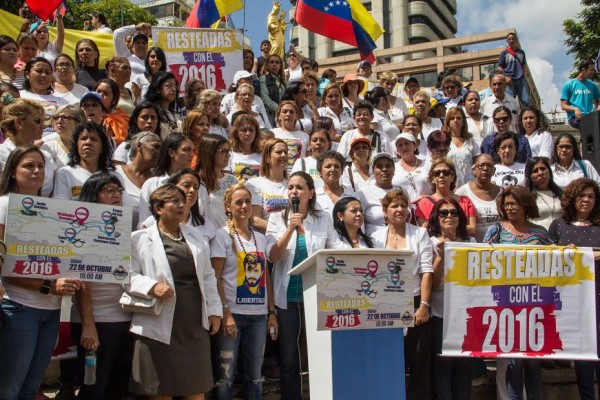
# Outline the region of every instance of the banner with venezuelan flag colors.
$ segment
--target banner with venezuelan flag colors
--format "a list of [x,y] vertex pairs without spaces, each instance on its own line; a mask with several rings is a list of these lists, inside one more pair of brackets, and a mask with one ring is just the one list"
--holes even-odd
[[445,247],[444,322],[443,355],[517,358],[536,357],[563,359],[597,360],[596,345],[595,269],[592,249],[571,247],[516,245],[498,245],[459,243],[447,243]]
[[240,31],[219,29],[202,29],[167,27],[152,27],[153,42],[164,50],[170,71],[176,76],[180,86],[179,93],[183,94],[186,83],[193,78],[201,78],[205,83],[207,88],[216,90],[225,93],[236,71],[243,69],[242,53],[243,45],[243,37]]

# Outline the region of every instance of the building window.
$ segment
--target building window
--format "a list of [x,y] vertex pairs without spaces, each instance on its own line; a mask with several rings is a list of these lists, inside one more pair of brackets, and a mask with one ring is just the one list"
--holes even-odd
[[457,69],[457,70],[462,82],[469,82],[473,80],[473,69],[472,65],[467,67],[461,67]]
[[479,66],[480,70],[480,79],[482,80],[486,80],[488,79],[491,72],[498,68],[498,63],[496,62],[497,63],[482,64]]
[[[435,71],[431,71],[429,72],[410,74],[410,77],[413,77],[417,79],[421,87],[434,87],[437,83],[437,74]],[[404,76],[404,81],[408,80],[408,76]]]

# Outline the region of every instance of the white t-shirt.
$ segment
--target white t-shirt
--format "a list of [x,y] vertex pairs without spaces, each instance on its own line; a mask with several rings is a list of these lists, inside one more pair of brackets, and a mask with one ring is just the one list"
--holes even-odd
[[112,157],[113,161],[119,161],[126,164],[130,162],[131,162],[131,160],[129,156],[129,153],[130,149],[128,148],[129,142],[130,141],[123,141],[122,143],[118,145],[114,152]]
[[[341,178],[341,183],[344,188],[357,192],[363,188],[366,184],[374,182],[374,178],[371,171],[369,171],[369,177],[365,181],[353,163],[349,166],[345,166]],[[353,176],[351,181],[350,176]]]
[[422,132],[425,143],[430,133],[436,130],[441,130],[443,124],[440,118],[431,118],[431,123],[429,124],[423,123],[422,130]]
[[53,67],[54,65],[56,57],[60,54],[53,42],[48,42],[46,48],[43,50],[38,50],[36,57],[42,57],[48,60]]
[[550,225],[554,219],[560,218],[561,214],[561,201],[560,197],[556,196],[549,190],[547,191],[535,191],[536,202],[540,216],[540,218],[532,219],[531,222],[542,226],[547,229],[551,226]]
[[353,118],[351,110],[344,108],[341,113],[339,117],[328,107],[321,107],[317,109],[319,116],[324,116],[329,117],[333,120],[334,128],[338,134],[343,134],[348,131],[352,129],[356,128],[356,124]]
[[374,112],[374,116],[371,122],[378,125],[376,130],[380,132],[384,132],[387,136],[390,142],[393,143],[396,137],[400,134],[400,130],[398,128],[391,120],[390,116],[383,111],[375,109]]
[[45,141],[41,148],[43,150],[47,152],[52,158],[55,164],[57,169],[61,168],[67,165],[69,160],[69,152],[64,149],[59,142],[60,138],[48,141]]
[[451,142],[449,151],[447,157],[451,159],[454,163],[457,171],[457,178],[456,187],[459,187],[473,180],[474,178],[471,168],[473,164],[473,158],[481,153],[480,147],[475,140],[471,138],[464,142],[462,146],[458,147],[452,142]]
[[[256,245],[252,237],[248,241],[238,235],[230,236],[227,228],[217,229],[216,237],[210,241],[210,252],[211,258],[226,258],[221,278],[227,304],[233,314],[256,315],[266,315],[268,311],[266,276],[267,266],[267,241],[264,235],[254,230],[253,235]],[[235,241],[236,254],[233,250],[231,243]]]
[[66,166],[61,168],[56,171],[54,190],[52,197],[54,198],[70,200],[77,200],[81,191],[82,186],[85,182],[92,174],[91,172],[77,165],[75,166]]
[[52,94],[56,97],[61,98],[68,104],[79,104],[81,99],[85,94],[89,92],[89,89],[81,84],[75,83],[73,88],[68,92],[64,93],[60,93],[56,91]]
[[472,191],[468,183],[456,190],[455,194],[459,196],[467,196],[473,204],[477,212],[476,221],[476,232],[475,237],[478,242],[482,242],[485,235],[489,227],[494,224],[501,221],[500,215],[498,214],[496,200],[485,201],[476,196]]
[[150,178],[144,182],[140,191],[139,208],[138,212],[138,216],[139,220],[138,229],[141,228],[141,223],[143,223],[148,217],[152,216],[149,203],[152,192],[165,183],[170,176],[166,173],[161,176],[154,177]]
[[281,128],[275,128],[273,131],[275,138],[284,140],[288,147],[288,173],[289,175],[296,160],[302,157],[304,157],[309,144],[309,135],[300,130],[293,132],[286,131]]
[[117,165],[115,170],[115,174],[121,182],[125,190],[123,193],[122,202],[123,206],[132,207],[132,230],[135,230],[138,225],[139,219],[139,206],[140,200],[141,188],[137,187],[127,176],[121,165]]
[[[310,156],[308,157],[304,157],[296,160],[292,168],[291,173],[297,172],[298,171],[302,171],[308,173],[313,179],[316,189],[323,186],[323,181],[317,168],[317,161],[314,157]],[[304,161],[304,168],[303,170],[303,159]]]
[[376,154],[381,153],[386,153],[392,155],[394,158],[394,152],[391,144],[386,134],[378,131],[380,143],[377,147],[373,146],[373,138],[374,136],[372,132],[365,136],[356,129],[354,129],[345,133],[340,140],[340,144],[337,151],[341,154],[348,160],[350,160],[349,155],[350,147],[354,139],[360,137],[365,137],[369,139],[374,149],[371,154],[371,159],[373,159]]
[[296,128],[307,133],[307,134],[311,132],[313,128],[312,111],[309,105],[305,104],[301,109],[301,115],[299,115],[296,125]]
[[252,194],[252,206],[260,206],[262,209],[262,218],[266,220],[268,219],[270,214],[285,210],[288,205],[288,183],[287,178],[280,182],[274,182],[264,177],[255,177],[247,181],[246,185],[250,190]]
[[419,163],[413,171],[406,171],[401,165],[401,161],[397,161],[395,164],[395,171],[392,183],[393,185],[401,187],[408,196],[410,201],[414,201],[422,196],[431,194],[431,187],[428,176],[431,165],[428,160],[418,160]]
[[248,179],[259,176],[260,168],[262,160],[262,156],[261,153],[244,154],[238,152],[232,151],[229,166],[229,171],[232,172],[239,182],[245,183]]
[[388,111],[390,118],[393,123],[401,123],[408,114],[408,108],[404,100],[398,95],[395,102],[392,106]]
[[367,183],[358,193],[364,208],[364,212],[365,234],[370,235],[380,228],[385,227],[385,220],[381,201],[388,191],[401,189],[397,186],[393,186],[389,189],[383,189],[375,185],[375,181],[371,183]]
[[[125,290],[123,286],[118,284],[94,282],[89,282],[91,288],[92,298],[92,309],[94,318],[94,322],[106,323],[131,321],[133,313],[124,311],[119,302],[120,299]],[[81,319],[77,307],[71,307],[71,322],[80,323]]]
[[528,140],[532,153],[532,157],[545,157],[551,159],[553,152],[553,140],[551,132],[535,130],[530,136],[524,135]]
[[525,164],[516,162],[510,166],[505,166],[501,164],[495,164],[495,173],[491,180],[494,183],[502,188],[518,184],[518,185],[525,186],[525,176],[524,174]]
[[145,97],[148,87],[150,83],[146,77],[144,73],[136,75],[131,79],[131,82],[136,84],[140,90],[140,99],[146,98]]
[[201,185],[199,191],[199,198],[207,198],[209,203],[205,205],[205,210],[204,217],[212,222],[216,227],[224,227],[226,224],[226,217],[224,205],[224,194],[228,188],[238,183],[238,181],[233,175],[226,173],[223,177],[218,180],[217,189],[210,193],[207,192],[206,186]]
[[[335,204],[324,190],[322,186],[321,188],[314,190],[317,197],[317,208],[330,215],[333,217],[332,215]],[[345,188],[340,198],[349,197],[357,197],[356,193],[350,189]]]
[[[23,305],[34,308],[48,310],[53,310],[60,309],[61,300],[61,296],[52,295],[50,294],[46,295],[39,292],[26,289],[13,285],[4,280],[3,285],[6,291],[3,299],[8,299]],[[6,226],[8,207],[9,195],[0,196],[0,224]]]

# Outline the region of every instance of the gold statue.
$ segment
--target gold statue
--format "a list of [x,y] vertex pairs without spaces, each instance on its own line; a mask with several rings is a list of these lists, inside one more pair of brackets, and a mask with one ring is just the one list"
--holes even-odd
[[285,11],[281,10],[281,3],[278,1],[273,2],[273,7],[267,19],[268,29],[268,39],[271,44],[271,49],[270,54],[275,54],[284,59],[285,51],[285,32],[287,27],[287,23],[285,20]]

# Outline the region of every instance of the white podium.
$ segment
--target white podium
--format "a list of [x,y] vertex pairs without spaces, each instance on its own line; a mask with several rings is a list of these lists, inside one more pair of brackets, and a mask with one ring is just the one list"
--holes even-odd
[[325,400],[370,399],[401,399],[406,399],[403,328],[413,326],[414,313],[413,280],[412,269],[414,262],[413,252],[381,249],[329,249],[319,251],[290,271],[290,275],[302,274],[306,328],[311,399]]

